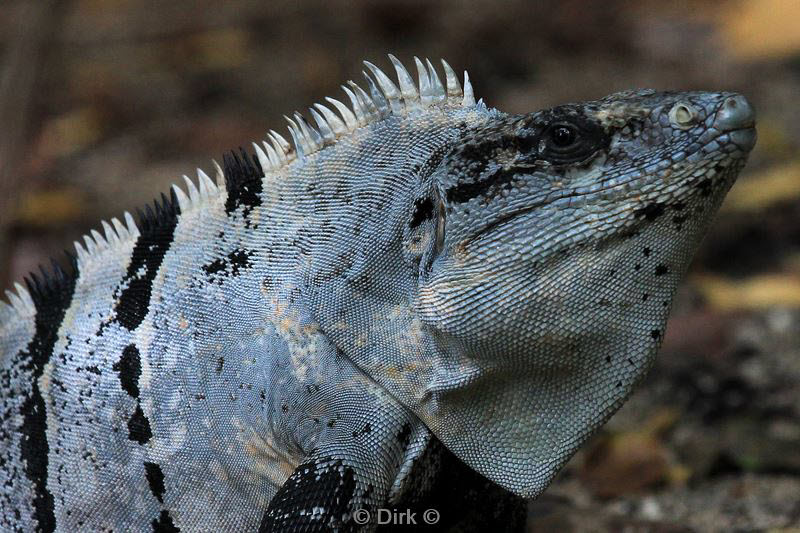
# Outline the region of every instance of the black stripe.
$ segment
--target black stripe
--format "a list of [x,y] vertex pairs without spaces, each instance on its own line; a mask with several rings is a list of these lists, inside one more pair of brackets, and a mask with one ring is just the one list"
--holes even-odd
[[125,287],[117,299],[116,314],[116,321],[130,331],[137,329],[148,313],[153,281],[159,269],[164,257],[172,242],[180,211],[173,191],[171,199],[162,195],[162,201],[154,203],[154,210],[147,206],[144,213],[139,212],[140,226],[140,234],[132,254],[131,261],[120,285]]
[[243,206],[243,213],[245,217],[256,207],[261,203],[260,194],[263,188],[262,181],[264,173],[257,158],[250,156],[244,149],[240,148],[241,159],[234,151],[223,155],[224,173],[227,195],[225,210],[229,215]]
[[156,497],[159,502],[163,503],[163,496],[165,491],[164,476],[163,472],[159,465],[155,463],[144,461],[145,475],[152,493]]
[[132,398],[138,398],[140,393],[138,385],[138,381],[141,373],[141,367],[140,354],[135,344],[130,344],[124,348],[121,357],[117,362],[113,364],[112,369],[119,373],[119,379],[122,387]]
[[236,249],[223,258],[218,258],[211,262],[202,266],[201,269],[206,273],[209,278],[215,278],[221,283],[223,278],[230,277],[238,277],[241,271],[248,269],[252,266],[250,259],[254,252],[241,249]]
[[148,419],[141,408],[140,402],[139,404],[137,400],[136,408],[128,421],[129,439],[143,445],[147,443],[152,437],[151,427]]
[[501,186],[510,183],[516,175],[526,171],[530,172],[530,167],[518,168],[513,167],[506,169],[502,168],[498,168],[493,172],[481,176],[474,181],[466,182],[460,182],[446,191],[446,197],[449,202],[456,203],[463,203],[479,196],[485,196],[492,188],[496,193]]
[[[510,182],[519,169],[490,168],[491,164],[496,161],[498,153],[511,150],[520,151],[520,143],[528,143],[529,139],[516,130],[512,124],[501,123],[475,132],[465,133],[448,155],[449,163],[453,175],[458,177],[458,181],[444,192],[448,203],[463,203],[486,193],[491,189]],[[530,166],[526,164],[526,170],[530,172]]]
[[56,265],[53,274],[40,279],[34,275],[26,281],[36,308],[34,336],[24,351],[19,354],[23,360],[27,360],[27,367],[31,372],[31,392],[20,408],[23,419],[21,427],[20,456],[24,463],[25,474],[31,480],[34,489],[33,502],[33,513],[39,531],[48,532],[54,531],[56,524],[53,495],[47,489],[49,445],[47,439],[46,407],[38,383],[45,366],[51,358],[58,335],[58,331],[67,309],[72,301],[77,273],[77,267],[70,276]]

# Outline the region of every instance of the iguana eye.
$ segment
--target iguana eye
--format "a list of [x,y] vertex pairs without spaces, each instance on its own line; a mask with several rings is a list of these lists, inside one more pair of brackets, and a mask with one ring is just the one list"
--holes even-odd
[[550,135],[552,142],[556,147],[565,148],[573,144],[578,136],[575,129],[570,126],[564,125],[559,125],[551,129]]
[[539,157],[556,165],[579,163],[591,156],[603,144],[604,138],[603,131],[597,125],[587,121],[569,121],[559,120],[546,127],[539,139]]

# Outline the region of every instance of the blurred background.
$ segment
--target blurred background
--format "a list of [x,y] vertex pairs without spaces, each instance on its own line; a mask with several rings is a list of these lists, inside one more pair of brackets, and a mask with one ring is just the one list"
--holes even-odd
[[631,88],[735,90],[747,94],[758,110],[759,141],[747,168],[727,199],[680,292],[657,365],[634,397],[565,469],[551,488],[530,506],[530,528],[537,531],[643,531],[784,530],[800,527],[800,129],[800,1],[791,1],[491,1],[402,1],[298,2],[291,1],[5,0],[0,5],[0,287],[7,287],[104,220],[148,202],[198,166],[210,172],[210,158],[220,159],[224,151],[261,139],[269,128],[285,131],[283,116],[328,96],[343,97],[338,85],[348,79],[361,80],[362,58],[391,69],[385,54],[390,51],[410,66],[413,55],[445,58],[458,70],[468,69],[478,97],[505,111],[524,112]]

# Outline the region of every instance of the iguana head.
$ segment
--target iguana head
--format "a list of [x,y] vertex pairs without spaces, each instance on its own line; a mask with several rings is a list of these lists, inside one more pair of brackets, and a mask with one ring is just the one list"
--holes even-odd
[[755,143],[754,112],[745,98],[732,93],[635,91],[523,115],[508,115],[476,102],[466,78],[463,93],[446,63],[447,93],[430,66],[418,61],[419,93],[407,71],[393,58],[400,86],[399,90],[374,66],[370,67],[384,94],[374,107],[392,111],[336,142],[300,168],[309,177],[299,191],[329,191],[322,201],[304,204],[297,240],[307,246],[296,280],[319,326],[345,357],[420,418],[456,456],[493,481],[523,496],[537,495],[594,430],[616,411],[649,367],[662,340],[674,291],[722,200]]
[[745,97],[730,93],[688,92],[684,93],[644,91],[618,93],[598,101],[566,105],[526,115],[493,115],[480,128],[468,128],[430,177],[437,215],[433,242],[423,262],[415,304],[444,365],[437,381],[428,386],[417,410],[439,438],[472,467],[507,488],[531,497],[542,490],[583,441],[619,407],[650,366],[662,339],[673,294],[713,216],[755,143],[754,112]]

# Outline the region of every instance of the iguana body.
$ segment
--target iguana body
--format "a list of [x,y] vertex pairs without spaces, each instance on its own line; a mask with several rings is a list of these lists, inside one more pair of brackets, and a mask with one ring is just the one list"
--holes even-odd
[[448,66],[443,85],[431,65],[419,64],[419,92],[395,58],[398,87],[371,64],[370,95],[351,84],[352,110],[331,99],[341,116],[318,105],[313,129],[298,114],[291,126],[294,147],[275,134],[254,155],[229,156],[216,185],[204,174],[142,214],[138,226],[129,215],[78,243],[74,275],[59,272],[9,294],[11,306],[0,305],[0,437],[0,527],[5,530],[86,531],[299,531],[352,530],[369,510],[374,527],[378,509],[421,504],[448,474],[481,483],[464,465],[524,498],[538,495],[583,441],[618,408],[647,369],[661,341],[673,292],[710,220],[755,142],[752,111],[744,98],[730,93],[659,93],[643,90],[525,115],[508,115],[475,102],[467,80],[463,92]]

